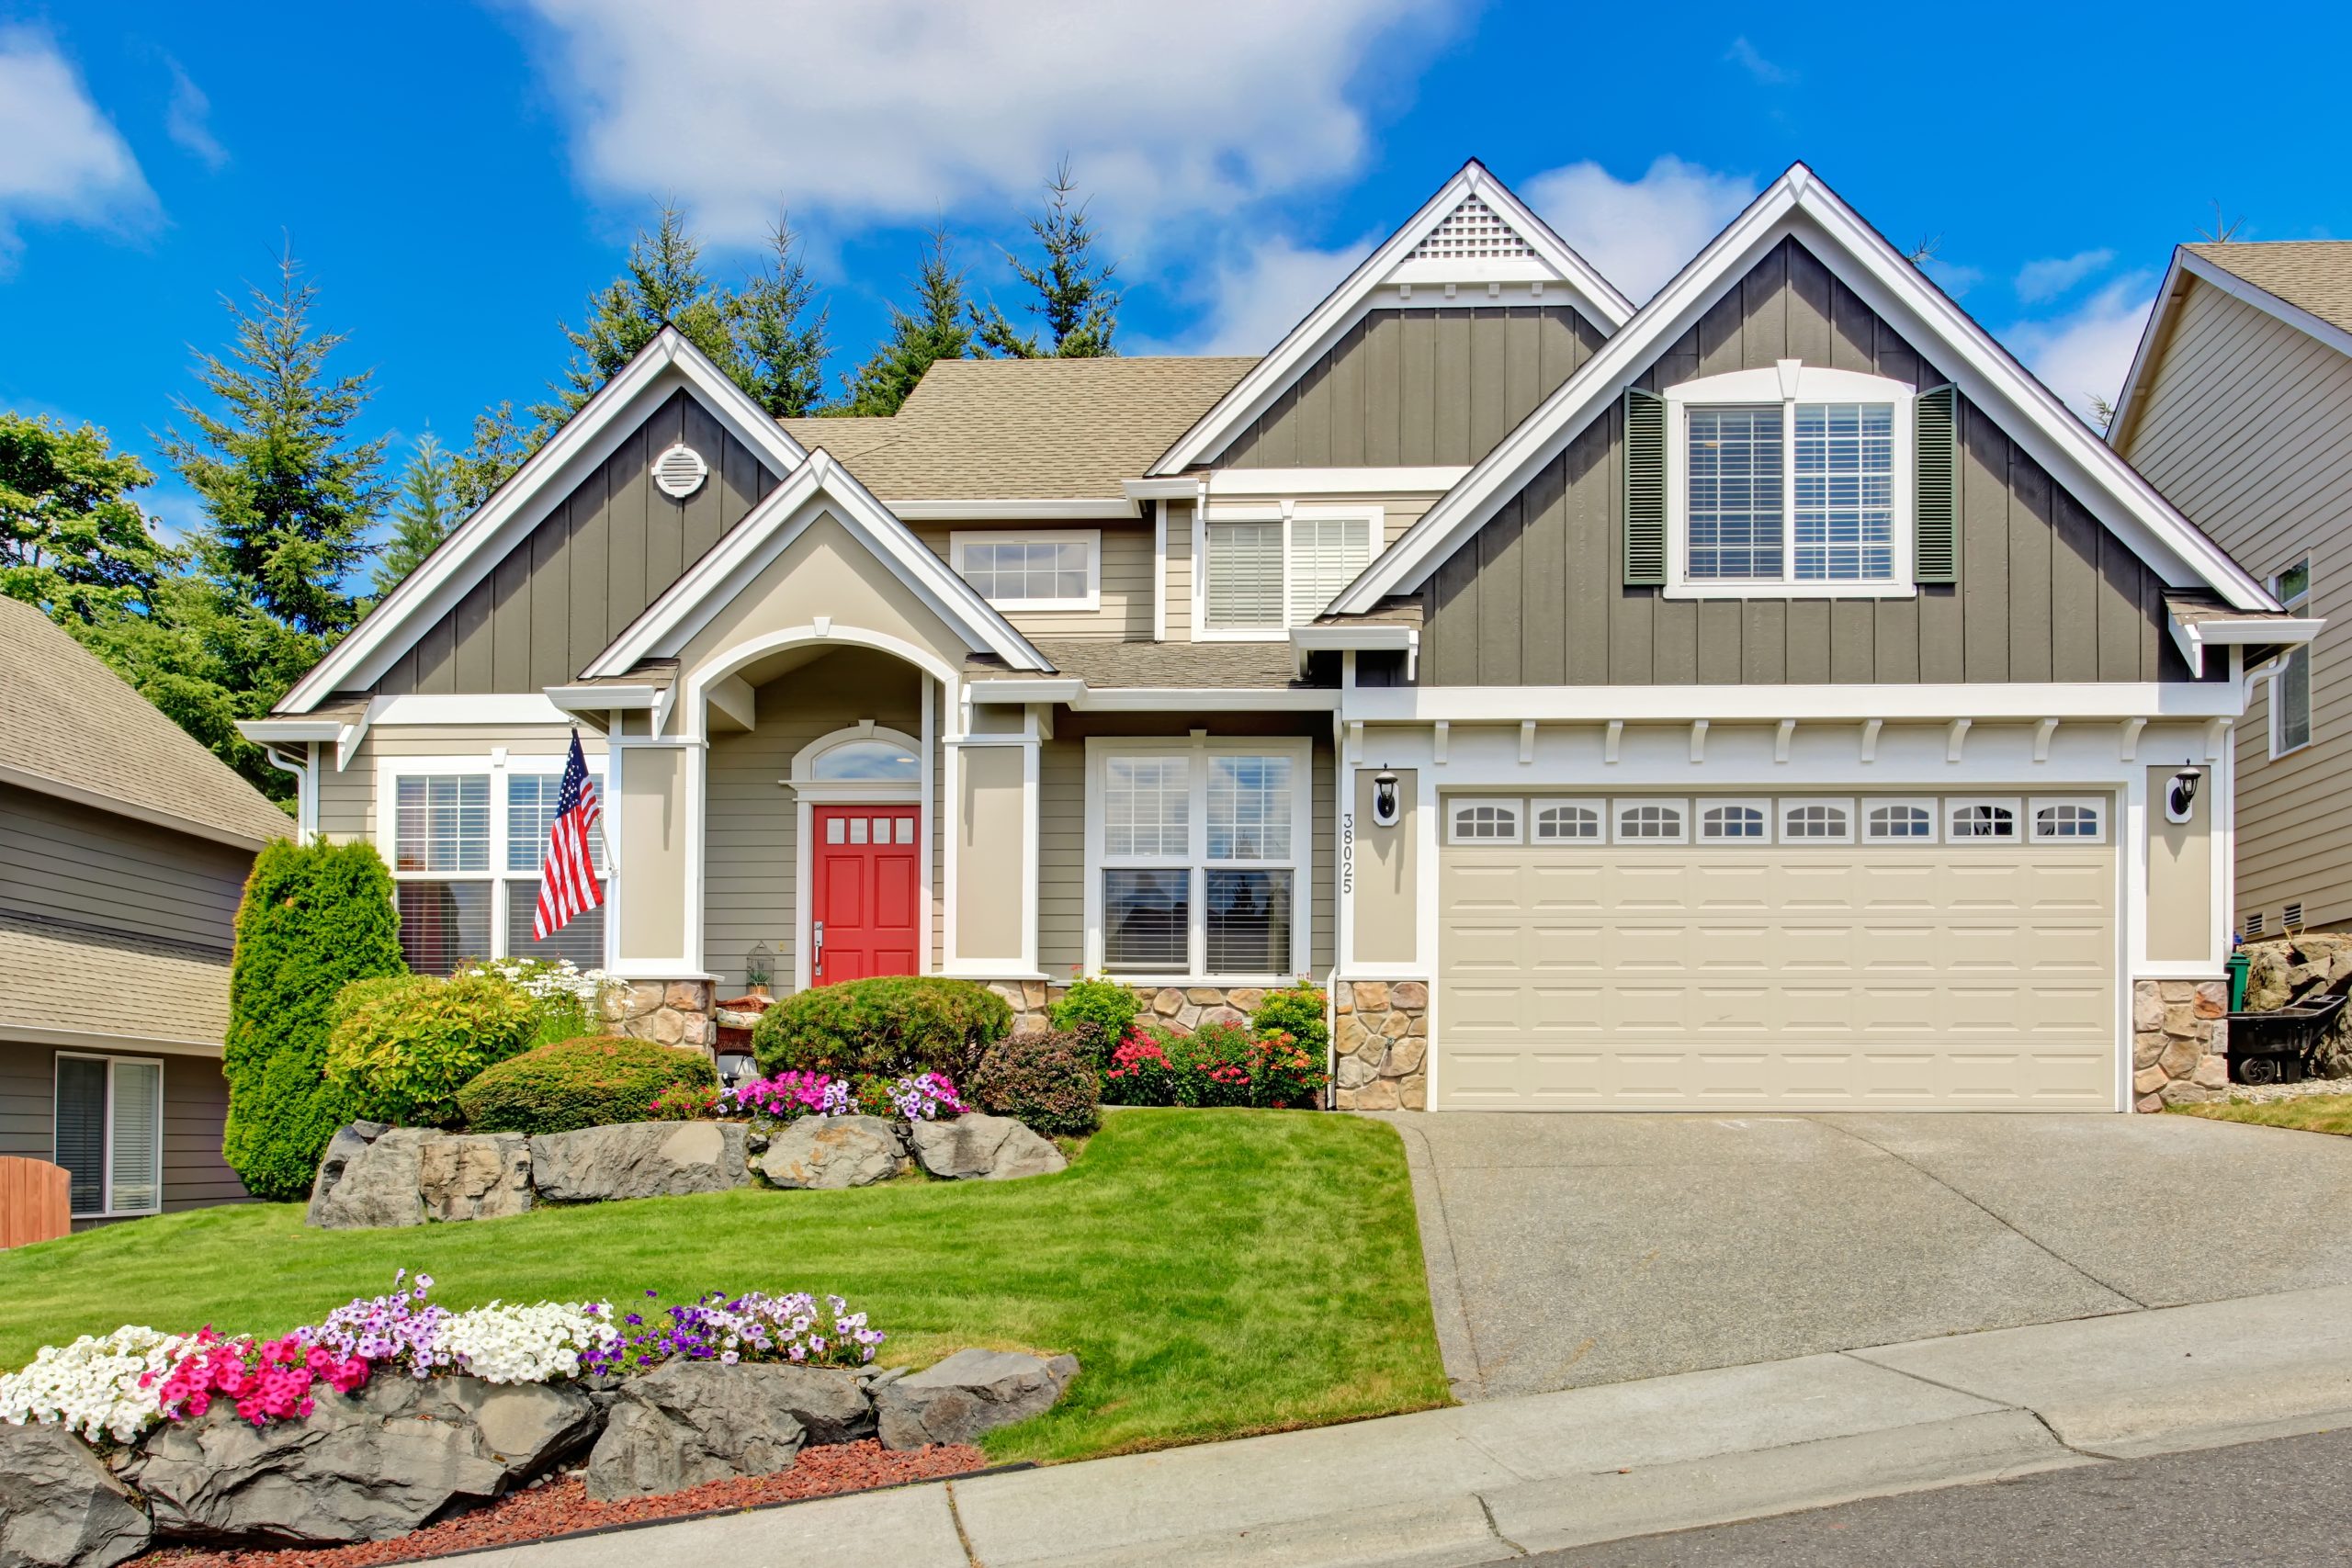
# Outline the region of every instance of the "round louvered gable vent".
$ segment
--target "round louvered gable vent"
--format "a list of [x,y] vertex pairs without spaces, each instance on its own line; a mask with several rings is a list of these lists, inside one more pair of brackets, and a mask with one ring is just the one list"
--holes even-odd
[[695,493],[704,483],[708,471],[707,463],[698,452],[682,442],[673,446],[659,456],[653,467],[654,482],[665,494],[682,500]]

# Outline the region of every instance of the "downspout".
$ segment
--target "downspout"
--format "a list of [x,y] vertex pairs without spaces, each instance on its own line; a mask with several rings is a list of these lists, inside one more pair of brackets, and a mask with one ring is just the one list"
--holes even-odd
[[272,765],[295,776],[298,782],[298,796],[295,818],[295,838],[298,844],[308,845],[311,840],[309,827],[309,805],[312,791],[314,761],[300,763],[290,762],[276,746],[264,747],[264,754]]

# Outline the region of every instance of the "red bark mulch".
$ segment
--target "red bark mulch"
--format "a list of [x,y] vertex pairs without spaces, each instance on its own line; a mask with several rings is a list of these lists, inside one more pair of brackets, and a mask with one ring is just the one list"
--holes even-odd
[[168,1546],[136,1559],[129,1568],[371,1568],[489,1547],[524,1544],[577,1531],[718,1512],[968,1473],[987,1467],[986,1456],[976,1447],[956,1444],[894,1453],[866,1440],[805,1449],[787,1471],[766,1476],[729,1478],[657,1497],[604,1503],[590,1500],[579,1473],[567,1474],[397,1539],[333,1547],[233,1550]]

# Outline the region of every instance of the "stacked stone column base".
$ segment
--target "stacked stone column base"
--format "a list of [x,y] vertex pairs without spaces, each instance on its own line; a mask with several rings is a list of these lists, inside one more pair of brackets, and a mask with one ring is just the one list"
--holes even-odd
[[718,1037],[713,984],[706,980],[673,981],[633,981],[609,991],[604,1004],[605,1032],[697,1050],[708,1055]]
[[2227,981],[2142,980],[2132,982],[2133,1092],[2135,1110],[2145,1112],[2161,1111],[2166,1106],[2226,1099],[2228,1089],[2227,1024]]
[[1420,982],[1340,981],[1335,986],[1335,1105],[1341,1110],[1427,1110],[1428,987]]

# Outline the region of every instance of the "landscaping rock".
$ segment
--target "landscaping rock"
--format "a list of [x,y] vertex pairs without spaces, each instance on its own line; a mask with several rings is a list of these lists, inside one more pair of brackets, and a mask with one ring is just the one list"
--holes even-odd
[[1068,1163],[1056,1145],[1016,1119],[973,1112],[946,1120],[911,1122],[909,1126],[915,1161],[932,1176],[952,1179],[1008,1179],[1062,1171]]
[[1040,1414],[1056,1404],[1080,1370],[1076,1358],[1065,1355],[1049,1359],[1012,1352],[968,1349],[876,1390],[875,1396],[879,1438],[887,1450],[915,1449],[928,1443],[966,1443],[987,1432]]
[[739,1123],[655,1122],[595,1127],[529,1139],[530,1177],[541,1200],[556,1202],[596,1201],[720,1191],[749,1184],[744,1128]]
[[420,1225],[425,1222],[424,1203],[421,1192],[420,1150],[426,1141],[440,1135],[428,1130],[389,1127],[378,1122],[356,1122],[339,1130],[331,1141],[315,1179],[305,1223],[322,1229],[374,1228]]
[[464,1376],[424,1380],[384,1374],[352,1396],[322,1394],[310,1418],[254,1427],[223,1400],[195,1422],[157,1428],[125,1469],[125,1479],[148,1497],[159,1535],[226,1542],[311,1545],[382,1540],[413,1530],[452,1505],[490,1500],[577,1450],[595,1429],[596,1406],[586,1391],[565,1385],[494,1385]]
[[769,1364],[728,1364],[713,1361],[671,1361],[623,1384],[586,1468],[587,1495],[600,1501],[663,1495],[718,1479],[773,1473],[789,1468],[806,1441],[840,1440],[871,1432],[872,1410],[854,1374]]
[[0,1424],[0,1568],[108,1568],[145,1551],[151,1537],[151,1521],[130,1489],[116,1478],[88,1446],[59,1426]]
[[531,1141],[524,1134],[507,1134],[429,1136],[418,1148],[419,1190],[426,1221],[451,1222],[505,1217],[527,1212],[533,1204]]
[[904,1172],[911,1166],[897,1123],[877,1116],[805,1117],[771,1134],[770,1145],[758,1163],[759,1173],[772,1185],[791,1189],[842,1189],[868,1185]]

